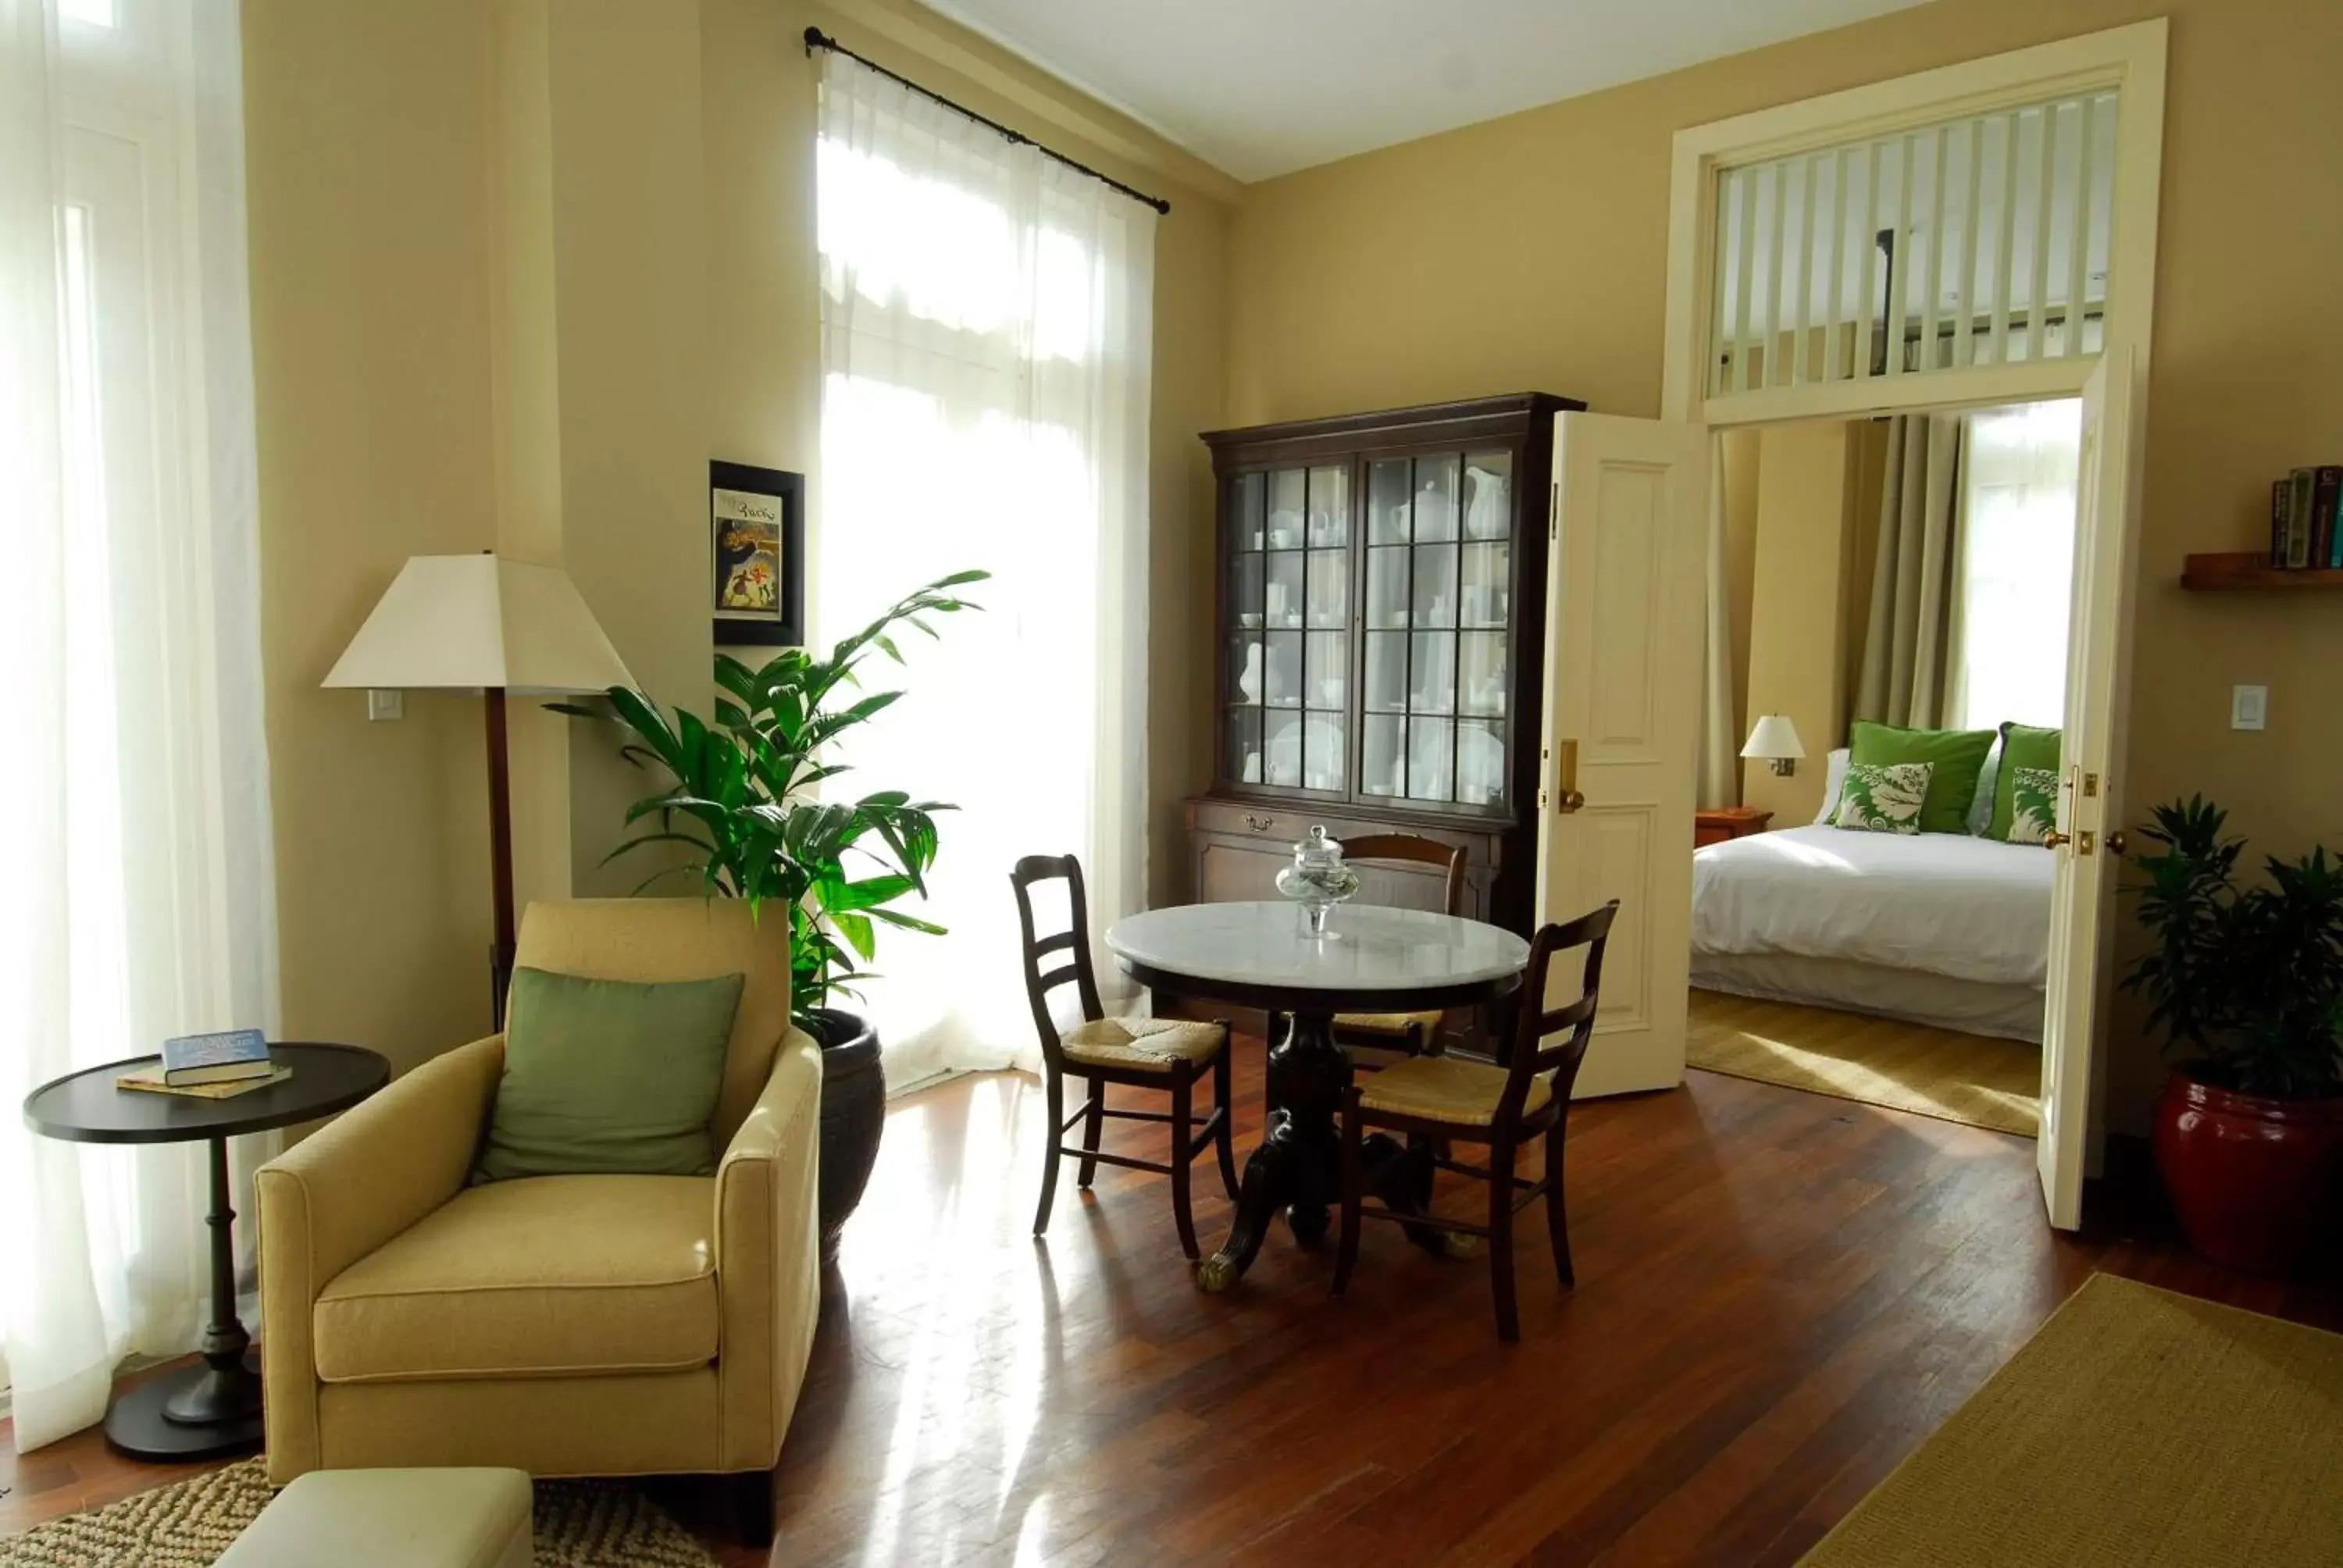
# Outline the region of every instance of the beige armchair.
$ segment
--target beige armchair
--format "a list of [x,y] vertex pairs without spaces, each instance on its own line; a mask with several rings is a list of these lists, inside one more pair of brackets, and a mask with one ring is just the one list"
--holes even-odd
[[484,1039],[430,1060],[264,1167],[257,1175],[267,1467],[279,1485],[316,1468],[510,1465],[540,1476],[735,1472],[752,1535],[759,1496],[769,1531],[769,1480],[809,1359],[819,1304],[817,1196],[820,1056],[811,1039],[789,1028],[786,922],[775,910],[756,922],[740,903],[685,899],[589,900],[531,905],[519,930],[518,963],[559,972],[648,982],[746,974],[713,1127],[720,1161],[713,1177],[564,1176],[466,1185],[500,1081],[503,1036]]

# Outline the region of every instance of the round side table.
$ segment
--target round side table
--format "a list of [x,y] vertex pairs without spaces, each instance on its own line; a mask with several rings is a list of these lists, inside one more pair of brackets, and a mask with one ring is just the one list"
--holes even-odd
[[206,1141],[209,1144],[211,1319],[201,1343],[202,1363],[150,1379],[114,1400],[104,1423],[108,1446],[132,1458],[166,1462],[209,1459],[257,1448],[263,1436],[260,1375],[246,1358],[251,1339],[236,1313],[227,1139],[300,1123],[337,1112],[368,1097],[389,1080],[388,1062],[376,1052],[353,1046],[307,1042],[271,1042],[275,1064],[294,1070],[288,1080],[222,1100],[119,1089],[116,1077],[157,1060],[147,1056],[87,1069],[38,1087],[24,1101],[24,1121],[36,1134],[69,1141],[126,1144]]

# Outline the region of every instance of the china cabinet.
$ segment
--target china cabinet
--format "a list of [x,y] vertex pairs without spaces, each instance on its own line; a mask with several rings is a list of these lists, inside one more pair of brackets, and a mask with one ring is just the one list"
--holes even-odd
[[[1531,913],[1554,415],[1584,404],[1534,393],[1209,433],[1218,487],[1217,745],[1214,789],[1188,805],[1193,893],[1202,901],[1274,897],[1274,878],[1312,824],[1334,833],[1406,830],[1469,849],[1472,869],[1467,912],[1523,931]],[[1362,893],[1370,900],[1438,907],[1439,879],[1395,877],[1392,885]]]

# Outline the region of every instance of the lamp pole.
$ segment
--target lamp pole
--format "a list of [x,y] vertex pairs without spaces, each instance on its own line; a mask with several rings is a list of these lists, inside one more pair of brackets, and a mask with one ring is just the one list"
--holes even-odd
[[508,756],[505,688],[490,687],[484,689],[489,798],[489,824],[492,868],[493,942],[491,952],[492,1012],[494,1027],[500,1031],[505,1026],[507,1000],[516,952],[516,939],[510,822]]

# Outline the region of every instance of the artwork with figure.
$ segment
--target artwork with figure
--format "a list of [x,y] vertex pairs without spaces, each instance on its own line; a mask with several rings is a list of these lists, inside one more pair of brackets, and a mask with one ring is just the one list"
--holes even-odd
[[779,498],[718,487],[711,491],[715,532],[716,593],[715,608],[719,612],[746,612],[769,618],[779,611],[782,565],[782,503]]

